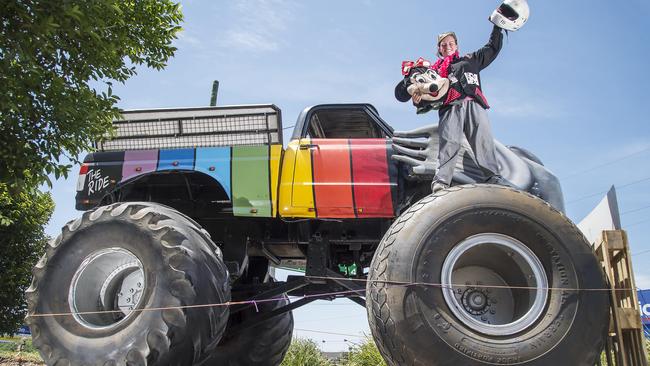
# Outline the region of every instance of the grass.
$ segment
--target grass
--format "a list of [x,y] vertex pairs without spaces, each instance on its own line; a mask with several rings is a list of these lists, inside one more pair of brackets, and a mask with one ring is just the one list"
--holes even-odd
[[[367,338],[361,343],[351,348],[350,352],[346,358],[335,364],[328,360],[322,355],[318,346],[315,342],[305,339],[294,339],[281,366],[386,366],[375,344],[371,338]],[[41,365],[43,362],[38,352],[32,345],[31,338],[27,337],[0,337],[0,341],[7,341],[12,343],[0,343],[0,365],[3,361],[24,362]],[[645,340],[646,354],[650,365],[650,340]],[[23,342],[22,352],[18,353],[18,345]],[[606,365],[603,353],[602,358],[603,365]]]
[[[38,364],[44,364],[38,352],[32,344],[31,338],[27,337],[0,337],[0,341],[10,342],[8,343],[0,343],[0,362],[5,361],[28,362]],[[21,352],[18,351],[19,345],[22,345]]]

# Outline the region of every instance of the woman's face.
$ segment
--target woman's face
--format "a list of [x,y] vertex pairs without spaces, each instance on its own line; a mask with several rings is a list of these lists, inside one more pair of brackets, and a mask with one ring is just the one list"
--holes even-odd
[[444,57],[450,56],[456,52],[458,48],[455,40],[453,36],[449,35],[442,39],[442,40],[439,45],[439,53]]

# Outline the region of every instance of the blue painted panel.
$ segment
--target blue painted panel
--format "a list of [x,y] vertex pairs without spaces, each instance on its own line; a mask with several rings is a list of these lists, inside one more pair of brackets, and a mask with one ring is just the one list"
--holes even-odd
[[225,190],[229,198],[232,199],[231,188],[231,147],[212,147],[210,148],[196,148],[196,165],[195,170],[209,175],[218,181]]
[[173,150],[160,150],[159,154],[158,171],[165,170],[194,170],[194,149],[175,149]]
[[646,337],[650,339],[650,290],[639,290],[638,293],[638,297],[640,304],[641,315],[644,328],[644,333]]

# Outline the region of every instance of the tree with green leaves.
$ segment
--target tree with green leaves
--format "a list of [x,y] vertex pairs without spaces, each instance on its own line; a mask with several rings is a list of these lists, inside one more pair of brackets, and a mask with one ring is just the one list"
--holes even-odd
[[111,84],[117,82],[123,83],[136,73],[136,67],[142,65],[159,70],[163,68],[176,50],[171,43],[177,36],[183,18],[180,5],[168,0],[107,0],[85,1],[5,0],[0,3],[0,251],[0,267],[3,277],[0,283],[0,332],[13,332],[24,316],[24,291],[29,281],[31,268],[40,254],[46,237],[43,228],[52,213],[53,205],[50,195],[39,192],[37,187],[44,183],[51,184],[50,177],[67,176],[79,154],[92,148],[92,143],[110,134],[112,120],[119,117],[118,96],[112,93]]
[[63,161],[74,161],[81,152],[89,150],[93,141],[101,139],[111,129],[111,121],[120,115],[116,105],[119,99],[111,90],[111,82],[124,82],[136,73],[136,66],[141,65],[161,70],[177,49],[171,45],[181,28],[182,14],[180,5],[168,0],[108,0],[86,1],[6,0],[0,4],[0,158],[0,181],[8,184],[10,189],[49,182],[48,175],[66,176],[72,167]]
[[284,359],[280,366],[333,366],[333,364],[323,356],[317,344],[313,340],[298,338],[294,338]]
[[0,224],[0,246],[2,254],[0,258],[0,269],[2,269],[2,276],[0,280],[0,334],[10,334],[15,332],[23,322],[26,314],[25,299],[24,293],[30,283],[31,269],[40,256],[47,241],[43,227],[48,221],[54,207],[53,201],[48,193],[42,193],[35,189],[24,190],[17,195],[11,196],[6,184],[0,182],[0,205],[6,220],[4,224]]

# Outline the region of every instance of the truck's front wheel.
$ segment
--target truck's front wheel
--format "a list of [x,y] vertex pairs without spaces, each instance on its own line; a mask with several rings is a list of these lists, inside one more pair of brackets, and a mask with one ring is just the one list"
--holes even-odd
[[607,328],[608,316],[608,302],[604,278],[595,257],[583,237],[571,222],[543,201],[525,193],[499,186],[460,186],[430,196],[415,204],[395,222],[382,241],[372,262],[367,290],[368,311],[371,330],[381,352],[391,365],[481,365],[489,364],[521,365],[593,365],[599,354]]
[[188,305],[225,303],[230,300],[228,273],[213,244],[191,223],[168,208],[148,203],[119,203],[84,213],[81,218],[65,226],[61,235],[51,242],[42,258],[33,270],[34,278],[27,295],[29,309],[28,322],[32,331],[34,344],[47,364],[78,365],[191,365],[217,343],[223,332],[228,314],[228,306],[187,308]]

